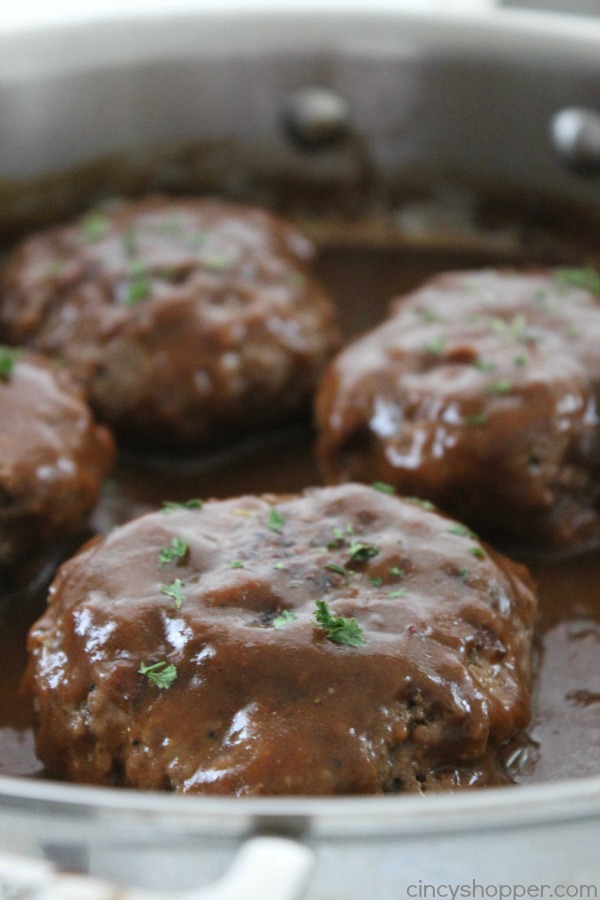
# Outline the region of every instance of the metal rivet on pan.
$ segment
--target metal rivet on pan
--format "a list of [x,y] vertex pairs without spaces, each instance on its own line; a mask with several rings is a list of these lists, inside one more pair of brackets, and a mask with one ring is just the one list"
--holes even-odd
[[296,90],[289,96],[283,110],[282,123],[284,129],[293,142],[302,148],[315,150],[327,148],[335,144],[349,132],[349,107],[345,100],[332,90],[325,87],[313,86]]
[[560,111],[553,116],[551,123],[551,136],[554,148],[564,165],[571,170],[583,174],[593,174],[600,173],[600,111],[585,108],[569,107]]

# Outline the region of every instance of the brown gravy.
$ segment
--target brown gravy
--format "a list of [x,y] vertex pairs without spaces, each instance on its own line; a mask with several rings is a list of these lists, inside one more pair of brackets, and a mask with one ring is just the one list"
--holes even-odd
[[[512,765],[516,782],[529,783],[600,774],[600,553],[561,562],[529,564],[540,589],[540,643],[534,717],[530,730],[530,742],[516,753]],[[307,425],[299,425],[199,459],[189,460],[143,459],[124,456],[107,485],[91,526],[100,532],[160,505],[165,500],[183,500],[192,497],[226,497],[245,492],[292,492],[321,481],[312,454],[312,435]],[[484,253],[408,251],[395,248],[366,248],[338,247],[323,251],[319,266],[320,273],[341,306],[343,326],[350,336],[380,321],[390,296],[415,285],[434,271],[482,266],[503,261]],[[26,663],[25,638],[29,626],[44,606],[43,596],[19,603],[18,598],[5,603],[0,614],[0,652],[3,663],[0,685],[0,774],[42,777],[41,767],[34,755],[31,708],[18,689]]]

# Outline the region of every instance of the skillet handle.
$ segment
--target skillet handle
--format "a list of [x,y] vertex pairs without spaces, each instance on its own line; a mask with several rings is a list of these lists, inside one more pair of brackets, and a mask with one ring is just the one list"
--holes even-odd
[[311,850],[303,844],[287,838],[257,836],[248,839],[238,850],[229,869],[221,879],[204,888],[174,893],[125,888],[89,876],[59,873],[50,863],[37,859],[0,852],[0,898],[18,898],[22,900],[247,900],[254,897],[264,900],[299,900],[303,895],[314,866],[314,856]]

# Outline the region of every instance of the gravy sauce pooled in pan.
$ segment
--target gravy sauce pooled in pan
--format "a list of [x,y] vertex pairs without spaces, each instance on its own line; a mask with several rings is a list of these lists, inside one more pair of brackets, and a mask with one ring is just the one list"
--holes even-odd
[[[535,659],[537,670],[530,738],[515,745],[506,761],[510,777],[519,783],[600,772],[600,728],[596,716],[600,694],[600,675],[597,664],[600,635],[600,613],[594,609],[594,591],[600,588],[600,562],[591,554],[568,562],[533,564],[531,568],[540,588],[541,648]],[[185,461],[122,456],[114,476],[107,482],[93,522],[94,530],[105,532],[139,514],[154,510],[166,500],[183,501],[191,497],[229,497],[248,492],[294,492],[321,481],[313,457],[314,436],[307,426],[298,425],[215,454]],[[443,269],[494,263],[481,257],[425,258],[416,256],[411,265],[394,253],[363,248],[360,252],[330,251],[322,256],[320,267],[326,285],[348,313],[347,331],[360,331],[381,319],[387,299],[428,274]],[[33,752],[32,712],[17,694],[26,663],[24,647],[25,635],[33,619],[43,610],[44,599],[4,613],[6,620],[0,639],[8,675],[0,689],[0,771],[7,774],[46,776]],[[366,288],[373,302],[364,310]]]

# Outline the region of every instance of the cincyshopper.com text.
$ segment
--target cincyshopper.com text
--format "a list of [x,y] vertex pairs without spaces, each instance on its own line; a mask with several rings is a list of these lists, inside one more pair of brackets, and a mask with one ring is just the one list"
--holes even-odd
[[599,894],[598,885],[582,884],[558,885],[512,883],[482,884],[473,879],[470,883],[433,885],[420,880],[418,883],[408,885],[406,893],[411,900],[598,900]]

